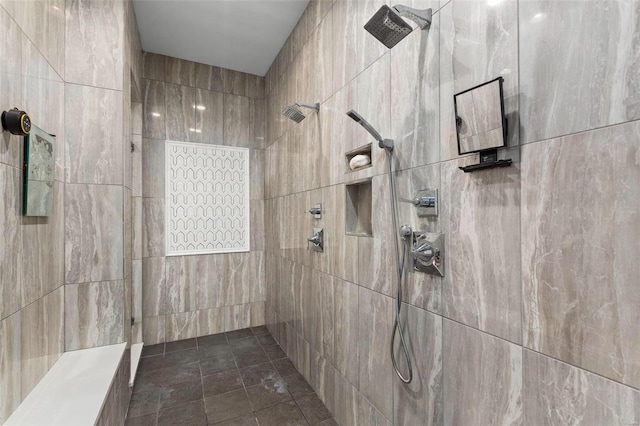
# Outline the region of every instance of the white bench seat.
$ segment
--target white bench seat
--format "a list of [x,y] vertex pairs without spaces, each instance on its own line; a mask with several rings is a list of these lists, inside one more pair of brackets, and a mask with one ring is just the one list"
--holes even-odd
[[35,426],[90,426],[96,423],[101,412],[126,348],[126,343],[74,351],[65,352],[9,418],[4,425]]

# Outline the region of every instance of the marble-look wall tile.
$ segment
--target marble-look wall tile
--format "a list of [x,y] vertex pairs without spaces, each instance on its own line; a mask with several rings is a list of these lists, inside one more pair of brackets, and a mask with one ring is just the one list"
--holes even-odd
[[251,75],[247,74],[246,79],[246,88],[245,92],[246,96],[251,98],[258,99],[264,99],[264,77],[255,75]]
[[[434,275],[414,272],[409,268],[403,286],[404,301],[420,308],[439,314],[441,313],[441,304],[442,278]],[[440,191],[440,164],[418,167],[396,173],[397,196],[401,199],[413,199],[421,189],[437,189],[441,198],[444,194]],[[405,203],[398,203],[398,224],[411,224],[414,232],[418,231],[427,232],[442,232],[441,223],[442,213],[436,217],[419,217],[417,208]]]
[[523,424],[522,348],[518,346],[455,322],[444,319],[443,328],[443,379],[444,425],[481,424]]
[[[123,101],[122,92],[111,90],[72,84],[65,84],[65,101],[67,172],[66,181],[70,183],[106,184],[122,185],[123,181],[123,134],[121,130],[123,121]],[[78,111],[82,111],[82,119],[78,120]]]
[[171,140],[182,141],[194,141],[196,137],[195,126],[195,89],[190,87],[167,83],[165,83],[165,95],[166,115],[165,119],[166,129],[166,138]]
[[[54,149],[55,163],[55,180],[65,181],[65,156],[66,134],[64,113],[65,107],[65,84],[40,52],[37,47],[23,36],[22,45],[22,80],[19,84],[14,76],[10,84],[22,89],[22,97],[18,100],[21,107],[28,112],[32,122],[48,132],[57,135]],[[22,147],[21,139],[17,144],[18,149]],[[14,154],[13,149],[6,154]]]
[[265,150],[250,149],[250,200],[264,200],[265,172]]
[[171,57],[166,57],[165,72],[165,82],[188,86],[195,86],[195,63],[193,62]]
[[[442,419],[443,403],[442,396],[442,317],[430,313],[418,308],[404,304],[402,314],[404,323],[405,337],[412,363],[413,373],[413,381],[409,384],[404,383],[394,376],[394,401],[393,424],[398,425],[420,424],[431,425],[442,425]],[[407,376],[407,366],[402,349],[400,347],[398,334],[395,341],[395,352],[399,367],[403,374]]]
[[266,116],[266,102],[261,99],[250,99],[249,104],[249,128],[250,132],[249,139],[249,147],[257,149],[263,149],[265,144],[266,130],[265,122]]
[[222,69],[223,89],[224,93],[242,96],[246,96],[246,80],[248,75],[244,73],[227,69]]
[[134,135],[142,135],[143,119],[143,104],[140,102],[131,101],[131,120],[130,133]]
[[167,290],[165,274],[165,257],[152,257],[150,258],[143,258],[141,262],[141,268],[142,280],[141,284],[142,290],[142,313],[144,317],[154,317],[168,313],[166,303],[166,296]]
[[143,184],[142,175],[143,140],[141,135],[131,135],[131,143],[133,151],[130,153],[131,163],[131,188],[133,197],[141,197]]
[[17,408],[21,401],[21,338],[22,334],[21,325],[21,314],[17,313],[6,318],[0,321],[0,345],[3,349],[0,353],[0,422],[4,423],[12,412]]
[[195,141],[201,143],[211,143],[219,145],[224,145],[224,95],[221,93],[200,89],[196,89],[196,118],[195,125],[196,133]]
[[387,175],[380,175],[373,178],[372,183],[372,206],[376,206],[371,213],[373,237],[358,237],[358,284],[384,294],[391,295],[396,284],[395,269],[395,250],[390,242],[395,238],[393,231],[392,218],[389,201],[390,189]]
[[[524,344],[530,348],[634,387],[640,387],[640,346],[635,325],[640,319],[640,295],[636,285],[640,271],[637,260],[640,255],[640,243],[636,235],[640,226],[640,186],[630,183],[640,181],[640,123],[631,123],[528,145],[522,150],[522,259]],[[576,191],[576,184],[589,190]]]
[[142,198],[142,257],[153,257],[164,256],[165,252],[164,229],[164,199],[156,198]]
[[123,91],[124,29],[124,8],[125,2],[118,0],[83,1],[73,0],[66,2],[66,34],[64,47],[65,55],[65,82],[74,83]]
[[162,316],[152,317],[145,317],[143,325],[143,340],[145,345],[154,345],[152,344],[162,343],[166,341],[166,316]]
[[120,343],[124,340],[123,322],[124,318],[124,281],[111,281],[65,285],[65,351],[73,350]]
[[148,52],[144,52],[143,57],[143,78],[161,81],[164,81],[165,75],[165,69],[166,57],[163,55],[156,54]]
[[[250,99],[242,96],[237,96],[229,94],[224,94],[224,145],[247,147],[252,147],[251,134],[251,128],[247,125],[250,121]],[[254,148],[260,148],[258,146]]]
[[[636,72],[639,62],[635,42],[640,36],[640,5],[636,2],[599,0],[591,2],[587,6],[580,2],[522,1],[519,13],[521,76],[521,108],[523,142],[531,142],[633,120],[640,118],[640,75]],[[553,46],[553,52],[549,51],[548,46]]]
[[[21,232],[21,244],[11,250],[19,254],[20,261],[16,265],[20,267],[19,280],[14,288],[19,297],[21,292],[21,306],[26,306],[49,293],[64,284],[64,246],[65,242],[64,229],[64,185],[59,182],[54,182],[53,193],[53,211],[49,217],[37,217],[22,218],[22,225],[18,228]],[[11,303],[11,294],[4,303]],[[11,258],[11,254],[7,252],[6,257]],[[6,234],[10,237],[10,233]]]
[[453,100],[454,94],[500,76],[504,78],[504,89],[505,111],[509,121],[508,145],[513,146],[518,144],[519,125],[518,102],[519,87],[518,80],[518,2],[508,1],[492,4],[486,2],[464,1],[450,1],[439,10],[440,20],[440,156],[442,161],[458,157]]
[[143,260],[132,260],[132,316],[136,323],[141,323],[143,316],[143,299]]
[[48,2],[12,0],[2,0],[2,6],[12,17],[25,34],[38,48],[59,76],[64,76],[65,60],[65,0],[52,0]]
[[390,391],[393,387],[391,360],[387,350],[378,350],[382,348],[390,348],[393,313],[393,299],[360,286],[358,300],[358,345],[359,367],[359,391],[365,397],[387,418],[392,418],[393,395]]
[[188,312],[196,310],[197,296],[196,292],[197,288],[196,282],[200,279],[197,268],[200,257],[190,256],[175,256],[166,258],[166,312],[170,314]]
[[[243,305],[224,306],[225,327],[225,331],[231,331],[246,328],[251,326],[251,304],[241,304]],[[295,359],[295,354],[291,355],[288,353],[292,359]]]
[[521,281],[519,252],[520,246],[520,173],[518,165],[489,171],[483,174],[465,174],[457,168],[478,160],[470,156],[459,160],[442,163],[442,190],[440,219],[445,236],[446,254],[442,294],[443,314],[447,317],[516,343],[521,343]]
[[195,70],[195,79],[197,88],[219,92],[223,92],[223,86],[222,69],[208,65],[196,63]]
[[[333,282],[335,311],[334,322],[334,353],[328,357],[340,374],[344,376],[347,380],[357,387],[359,386],[359,365],[358,348],[359,344],[358,331],[359,327],[358,323],[359,315],[358,286],[347,281],[344,281],[334,278]],[[362,306],[363,311],[368,311],[368,307]]]
[[251,229],[250,244],[251,250],[260,251],[265,250],[265,239],[264,216],[264,200],[250,200]]
[[187,339],[197,337],[198,312],[186,312],[166,316],[166,341],[168,342]]
[[204,255],[202,256],[186,256],[182,259],[184,271],[192,271],[187,273],[185,280],[189,280],[187,285],[196,289],[197,301],[197,309],[202,309],[219,307],[224,305],[226,300],[225,292],[229,282],[226,276],[228,259],[226,255]]
[[96,281],[117,280],[123,278],[123,189],[119,186],[67,184],[65,198],[65,245],[66,283],[78,283]]
[[214,308],[196,311],[198,312],[197,333],[198,336],[205,336],[213,334],[221,333],[225,331],[225,322],[224,311],[226,308],[221,307],[219,308]]
[[143,208],[142,210],[143,201],[143,197],[132,197],[132,259],[142,259],[143,235]]
[[640,423],[640,391],[590,373],[532,351],[524,350],[524,424],[551,425],[555,424],[572,425],[586,424],[591,425],[631,425]]
[[161,140],[147,139],[145,137],[142,141],[142,196],[150,198],[165,198],[165,141]]
[[166,88],[164,83],[160,81],[145,79],[143,93],[144,97],[143,112],[143,137],[155,139],[166,139],[166,134],[165,120],[166,116],[165,97]]
[[[330,367],[334,374],[333,384],[334,388],[334,394],[329,396],[333,396],[333,412],[337,421],[341,424],[346,425],[355,425],[360,424],[358,419],[359,409],[359,394],[357,389],[336,370]],[[383,386],[379,381],[377,386]]]
[[391,137],[395,138],[394,155],[394,168],[398,170],[436,162],[440,160],[439,123],[439,74],[440,70],[439,49],[440,14],[435,14],[431,25],[428,31],[414,31],[391,51],[391,109],[393,116],[391,122]]
[[[30,44],[16,23],[4,9],[0,9],[0,27],[2,30],[0,40],[0,53],[3,59],[0,69],[0,100],[3,105],[21,105],[24,103],[23,98],[23,78],[20,77],[23,72],[22,60],[23,54],[16,46],[20,46],[26,44]],[[0,163],[11,165],[16,167],[20,166],[22,150],[21,147],[21,137],[12,135],[7,132],[2,132],[0,139]]]
[[64,344],[65,324],[65,286],[61,287],[26,307],[20,311],[22,339],[20,344],[21,350],[21,396],[23,400],[57,360],[65,350]]
[[22,207],[20,202],[21,184],[20,174],[18,170],[4,164],[0,164],[0,232],[2,236],[0,240],[0,254],[3,263],[0,269],[0,294],[2,298],[0,305],[0,319],[7,317],[21,308],[20,252],[21,235],[20,218]]
[[[357,417],[359,424],[371,426],[392,426],[392,423],[386,418],[363,396],[360,393],[358,396],[358,415]],[[424,419],[420,419],[420,420],[417,424],[424,424]]]

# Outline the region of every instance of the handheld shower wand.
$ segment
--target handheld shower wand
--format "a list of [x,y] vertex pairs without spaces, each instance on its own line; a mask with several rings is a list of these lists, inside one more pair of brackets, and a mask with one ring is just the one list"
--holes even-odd
[[378,143],[379,147],[389,151],[393,151],[394,142],[390,139],[383,139],[382,137],[373,126],[372,126],[361,116],[354,110],[350,110],[347,115],[362,126],[369,133],[375,138]]
[[[395,308],[395,318],[390,346],[390,353],[394,370],[401,381],[407,384],[411,382],[413,378],[413,372],[411,359],[409,353],[408,346],[405,340],[403,327],[401,319],[402,301],[402,280],[404,275],[404,271],[407,245],[410,244],[411,228],[405,224],[399,232],[398,228],[397,213],[397,200],[395,188],[395,181],[392,168],[392,153],[394,145],[394,141],[390,139],[384,139],[374,127],[370,125],[367,121],[354,110],[350,110],[347,115],[367,130],[378,142],[379,147],[384,149],[387,154],[388,171],[391,195],[391,205],[392,219],[394,231],[394,244],[396,260],[397,276],[397,292]],[[398,366],[394,349],[396,334],[399,334],[400,343],[407,365],[408,375],[404,376]],[[400,256],[400,250],[398,246],[398,235],[402,236],[403,244],[403,248],[402,259]]]

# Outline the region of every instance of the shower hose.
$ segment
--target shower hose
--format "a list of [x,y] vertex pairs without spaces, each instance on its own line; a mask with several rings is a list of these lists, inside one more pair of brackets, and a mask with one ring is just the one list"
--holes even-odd
[[[387,153],[389,180],[391,195],[391,207],[394,232],[394,244],[396,260],[397,282],[397,291],[395,307],[395,318],[390,347],[390,351],[393,367],[397,375],[401,381],[407,384],[411,382],[413,378],[413,373],[412,364],[404,334],[401,318],[402,302],[402,281],[404,273],[407,240],[403,245],[402,258],[400,255],[398,236],[399,236],[397,216],[397,202],[395,186],[395,181],[392,168],[392,154],[390,150],[386,150]],[[408,371],[408,375],[404,376],[399,368],[394,349],[396,336],[399,333],[401,349],[407,364]],[[405,235],[402,239],[405,240]]]

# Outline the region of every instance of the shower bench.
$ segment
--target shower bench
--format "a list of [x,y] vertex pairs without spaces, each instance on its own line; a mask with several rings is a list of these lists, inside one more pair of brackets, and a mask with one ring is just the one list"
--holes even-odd
[[[36,426],[53,425],[73,426],[78,425],[86,426],[93,425],[122,424],[128,401],[129,368],[125,356],[126,343],[65,352],[28,395],[4,425]],[[114,412],[119,409],[122,413]]]

